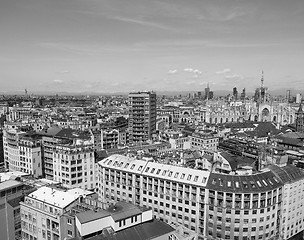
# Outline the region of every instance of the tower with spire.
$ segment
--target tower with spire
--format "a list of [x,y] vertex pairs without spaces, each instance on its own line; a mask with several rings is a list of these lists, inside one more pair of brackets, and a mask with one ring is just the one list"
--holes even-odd
[[296,131],[299,132],[304,132],[304,118],[303,105],[303,101],[302,101],[299,106],[299,108],[297,112],[295,113],[296,117],[295,123],[296,127]]
[[268,98],[267,100],[267,87],[264,86],[264,71],[262,71],[261,84],[260,88],[258,88],[256,89],[254,98],[256,102],[261,103],[267,102]]

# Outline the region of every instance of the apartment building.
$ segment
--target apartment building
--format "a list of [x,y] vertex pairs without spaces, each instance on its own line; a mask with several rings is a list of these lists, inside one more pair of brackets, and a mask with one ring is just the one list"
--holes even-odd
[[141,206],[147,206],[152,208],[155,216],[168,222],[176,222],[181,224],[193,231],[195,231],[199,234],[204,235],[205,212],[206,208],[205,204],[206,186],[210,172],[151,162],[141,160],[137,160],[118,155],[113,155],[99,162],[99,194],[101,199],[109,199],[115,201],[123,200],[132,202]]
[[60,139],[56,138],[55,138],[52,136],[44,136],[42,137],[43,151],[43,169],[45,178],[52,180],[54,179],[53,161],[54,157],[54,150],[57,143],[61,142]]
[[195,132],[189,137],[190,141],[190,144],[191,148],[202,149],[217,150],[217,149],[219,142],[219,138],[216,136],[215,136],[209,132],[210,133],[200,132]]
[[20,203],[22,239],[31,240],[41,240],[45,239],[52,240],[61,240],[73,237],[72,232],[69,232],[67,224],[64,214],[72,209],[72,207],[76,205],[80,197],[94,194],[95,193],[78,188],[66,190],[53,188],[44,186],[31,193],[25,197],[24,202]]
[[119,144],[119,136],[120,138],[119,130],[113,129],[108,129],[110,130],[104,129],[102,129],[101,132],[101,147],[102,149],[106,149],[117,148]]
[[129,94],[129,119],[130,139],[130,143],[144,142],[152,139],[152,134],[156,133],[156,93],[152,92],[134,92]]
[[34,176],[35,177],[39,177],[43,176],[43,172],[42,155],[43,154],[42,149],[42,141],[41,136],[40,136],[36,134],[24,134],[19,137],[18,145],[19,147],[19,170],[22,172],[28,173]]
[[[276,168],[276,172],[280,178],[284,178],[285,183],[282,189],[282,201],[280,220],[281,224],[279,227],[279,236],[283,239],[299,239],[303,238],[304,222],[304,205],[303,207],[304,199],[304,179],[300,170],[293,167],[287,166],[280,169],[275,166],[271,167]],[[288,174],[285,173],[287,170]]]
[[12,240],[21,239],[21,231],[20,208],[20,201],[23,201],[25,195],[32,191],[32,188],[19,181],[11,179],[16,178],[13,174],[7,173],[2,173],[0,176],[0,214],[1,218],[0,223],[0,239]]
[[3,131],[3,142],[4,162],[5,168],[10,171],[20,171],[20,157],[19,142],[19,138],[24,132],[20,131],[17,127],[13,128],[5,127]]
[[6,127],[3,133],[3,150],[4,154],[5,168],[10,171],[19,171],[31,174],[36,177],[39,177],[43,175],[42,156],[41,137],[36,134],[26,133],[22,131],[18,128],[12,128]]
[[19,204],[15,204],[20,201],[23,196],[22,193],[23,187],[23,183],[13,180],[8,180],[0,183],[0,214],[2,217],[0,223],[0,232],[1,234],[0,238],[3,239],[14,240],[21,236],[20,208]]
[[[282,224],[282,204],[285,200],[284,189],[290,183],[299,185],[304,178],[304,174],[300,169],[290,165],[283,167],[272,166],[254,174],[244,175],[231,175],[193,169],[134,159],[118,155],[113,155],[99,162],[99,199],[109,199],[109,201],[126,200],[138,205],[151,207],[155,216],[169,222],[177,222],[196,232],[201,237],[207,239],[276,239],[282,232],[280,228],[285,229],[286,224]],[[293,233],[302,231],[299,225],[302,211],[301,205],[294,208],[294,212],[288,212],[290,217],[298,213],[298,218],[294,218]],[[287,234],[285,240],[291,237],[291,224]],[[298,197],[302,197],[302,191]],[[302,204],[298,200],[296,204]]]
[[95,162],[94,152],[94,148],[93,144],[85,144],[81,145],[73,144],[58,144],[54,146],[53,161],[53,180],[60,182],[65,187],[71,188],[78,187],[85,189],[94,189],[96,186],[96,178],[97,172]]

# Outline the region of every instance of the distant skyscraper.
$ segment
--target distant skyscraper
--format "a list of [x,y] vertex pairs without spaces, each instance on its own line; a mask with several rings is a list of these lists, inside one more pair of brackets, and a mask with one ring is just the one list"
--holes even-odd
[[237,100],[238,98],[238,92],[236,87],[234,87],[233,90],[233,94],[234,100]]
[[242,91],[240,98],[243,102],[244,101],[246,97],[246,90],[245,87]]
[[197,95],[200,100],[202,96],[202,92],[200,90],[197,94]]
[[152,140],[152,135],[156,130],[156,93],[150,92],[144,91],[146,92],[135,92],[129,94],[129,117],[130,143],[143,142],[147,140]]
[[304,114],[302,106],[302,104],[301,102],[298,110],[296,113],[296,123],[295,121],[296,127],[296,131],[299,132],[304,132]]
[[210,91],[209,82],[208,81],[207,86],[205,89],[205,99],[207,100],[211,98],[209,98],[210,96],[209,97]]

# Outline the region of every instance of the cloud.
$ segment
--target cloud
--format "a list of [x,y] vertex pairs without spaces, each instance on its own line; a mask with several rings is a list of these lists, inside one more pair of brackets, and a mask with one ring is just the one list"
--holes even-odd
[[168,74],[173,74],[177,73],[177,69],[173,69],[175,70],[170,70],[169,69]]
[[202,74],[202,72],[200,70],[196,69],[192,71],[194,72],[193,73],[197,74],[198,75]]
[[216,74],[224,74],[232,72],[231,71],[231,69],[227,68],[224,69],[216,72]]
[[232,74],[234,75],[229,75],[225,76],[225,79],[229,80],[238,81],[244,79],[244,77],[240,75],[236,74]]
[[187,72],[193,72],[195,70],[191,68],[185,68],[184,71]]
[[62,71],[58,71],[57,73],[62,74],[67,74],[71,72],[68,70],[60,70]]
[[191,85],[196,83],[196,81],[193,80],[185,82],[186,85]]
[[109,19],[111,19],[124,22],[136,24],[141,25],[147,27],[151,27],[160,29],[168,31],[175,31],[173,32],[177,31],[174,29],[159,23],[151,21],[148,21],[141,19],[130,18],[121,16],[108,16]]
[[63,83],[63,80],[59,79],[58,79],[54,79],[53,82],[56,83],[60,83],[58,84]]

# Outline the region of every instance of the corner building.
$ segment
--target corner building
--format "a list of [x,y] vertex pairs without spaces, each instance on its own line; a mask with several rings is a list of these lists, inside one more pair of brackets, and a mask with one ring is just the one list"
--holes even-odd
[[[236,240],[245,239],[289,239],[297,234],[303,234],[303,230],[300,226],[304,220],[303,205],[298,199],[293,211],[283,210],[282,204],[290,195],[290,191],[286,193],[285,187],[302,183],[304,179],[304,173],[296,167],[290,165],[283,167],[271,166],[263,171],[252,175],[230,175],[217,173],[146,161],[134,159],[119,155],[113,155],[99,162],[99,199],[108,199],[108,201],[116,201],[125,200],[141,206],[152,207],[154,216],[168,222],[177,222],[198,233],[201,239],[232,239]],[[303,196],[303,190],[297,188],[294,198],[299,199]],[[294,222],[292,233],[291,226],[286,221]]]
[[253,175],[236,176],[213,173],[210,175],[207,185],[209,194],[208,201],[208,206],[206,214],[207,219],[207,236],[211,239],[249,239],[253,240],[258,239],[274,239],[277,235],[278,229],[280,208],[282,199],[282,191],[283,185],[279,178],[278,179],[272,171],[268,171]]

